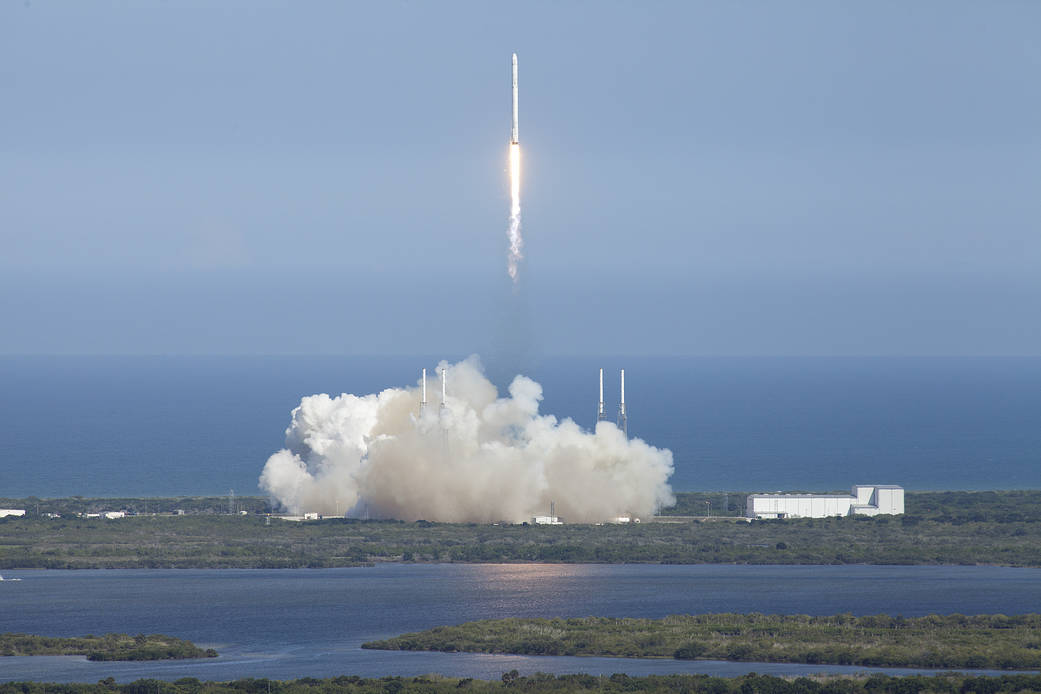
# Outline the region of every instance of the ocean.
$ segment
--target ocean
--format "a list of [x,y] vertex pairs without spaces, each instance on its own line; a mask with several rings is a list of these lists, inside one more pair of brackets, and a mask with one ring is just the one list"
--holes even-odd
[[[604,367],[608,412],[616,413],[618,369],[625,368],[630,435],[674,452],[675,471],[671,481],[675,490],[773,491],[778,490],[836,491],[857,483],[899,484],[910,490],[1041,488],[1041,358],[542,358],[525,372],[544,386],[543,412],[591,426],[596,412],[598,367]],[[291,411],[303,396],[319,392],[363,394],[417,382],[421,367],[434,368],[436,357],[0,357],[0,497],[223,495],[233,488],[238,495],[259,494],[257,479],[267,457],[281,447]],[[514,371],[493,363],[487,371],[502,393]]]

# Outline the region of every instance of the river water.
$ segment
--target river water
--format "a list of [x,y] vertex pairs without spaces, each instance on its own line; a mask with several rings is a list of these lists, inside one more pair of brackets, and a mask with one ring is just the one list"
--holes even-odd
[[[640,675],[684,672],[732,675],[753,671],[766,674],[799,674],[864,671],[859,667],[690,661],[391,652],[361,650],[362,642],[445,624],[499,617],[661,617],[671,614],[722,612],[886,614],[912,616],[934,613],[1020,613],[1041,611],[1041,570],[994,567],[551,565],[390,564],[369,568],[305,570],[133,570],[4,572],[21,580],[0,582],[0,631],[65,636],[110,632],[167,633],[220,651],[218,659],[149,663],[91,663],[80,657],[0,657],[0,680],[95,681],[111,675],[122,682],[149,676],[169,680],[187,676],[219,680],[247,677],[292,678],[351,674],[370,677],[435,673],[461,677],[498,678],[503,671]],[[892,673],[913,672],[905,669],[887,669]]]

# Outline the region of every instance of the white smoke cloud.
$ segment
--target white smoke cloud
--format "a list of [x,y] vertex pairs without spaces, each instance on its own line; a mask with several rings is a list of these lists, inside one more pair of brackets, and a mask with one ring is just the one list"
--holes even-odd
[[448,387],[447,407],[442,411],[438,396],[421,413],[419,388],[393,388],[365,396],[320,394],[303,398],[286,433],[286,448],[270,456],[259,479],[262,487],[291,512],[337,514],[364,509],[373,517],[454,522],[524,521],[548,513],[550,501],[555,501],[557,514],[569,522],[601,522],[625,514],[649,517],[658,505],[669,505],[675,501],[667,481],[673,471],[672,452],[651,446],[639,439],[627,440],[613,423],[599,422],[594,433],[581,429],[573,420],[538,414],[542,386],[527,377],[517,375],[509,387],[509,397],[499,398],[495,386],[485,378],[476,357],[452,365],[442,362],[437,369],[447,369]]

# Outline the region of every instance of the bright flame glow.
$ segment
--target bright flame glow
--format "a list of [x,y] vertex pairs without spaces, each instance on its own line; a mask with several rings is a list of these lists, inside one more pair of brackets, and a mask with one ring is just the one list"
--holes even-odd
[[520,148],[519,143],[510,143],[510,161],[509,165],[511,201],[508,235],[509,239],[508,272],[512,280],[516,285],[518,274],[518,264],[523,258],[523,239],[521,235],[520,177]]

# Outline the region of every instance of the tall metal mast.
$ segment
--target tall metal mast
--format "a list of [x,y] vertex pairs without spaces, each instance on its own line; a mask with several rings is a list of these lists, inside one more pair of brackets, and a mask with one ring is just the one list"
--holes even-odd
[[426,368],[422,368],[422,395],[420,413],[425,412],[427,404],[427,377]]
[[599,373],[599,401],[596,422],[603,421],[607,419],[604,402],[603,389],[603,368],[600,368]]
[[441,372],[441,400],[440,409],[443,410],[446,408],[446,375],[447,369],[442,367]]
[[618,427],[628,439],[627,414],[625,402],[625,383],[624,368],[621,371],[621,387],[618,420]]

